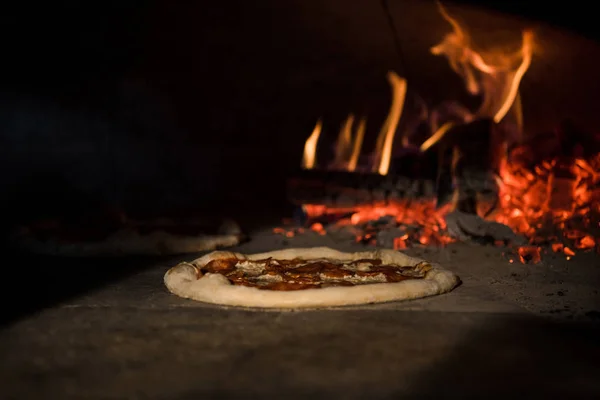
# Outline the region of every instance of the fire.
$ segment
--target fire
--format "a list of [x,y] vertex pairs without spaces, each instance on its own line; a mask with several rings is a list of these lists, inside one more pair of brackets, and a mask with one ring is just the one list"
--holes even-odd
[[359,125],[357,129],[356,136],[354,141],[354,145],[348,166],[347,171],[354,172],[356,168],[361,149],[366,129],[366,119],[362,118],[359,123]]
[[318,121],[310,136],[305,143],[304,152],[302,163],[303,168],[308,169],[314,168],[316,160],[316,152],[317,144],[319,137],[321,133],[322,125],[321,121]]
[[394,250],[398,250],[407,248],[408,247],[406,242],[410,235],[406,234],[402,235],[402,236],[394,238],[393,244]]
[[499,194],[500,205],[496,214],[491,217],[497,221],[509,226],[515,231],[533,239],[540,229],[556,226],[562,227],[563,238],[575,241],[574,247],[586,249],[595,247],[595,238],[577,229],[566,229],[576,219],[580,219],[579,224],[585,228],[591,226],[590,213],[593,206],[592,187],[600,185],[600,172],[593,170],[586,160],[579,158],[556,158],[542,161],[532,166],[528,165],[528,159],[536,151],[528,146],[520,146],[512,150],[500,163]]
[[[594,156],[568,155],[561,157],[536,157],[536,146],[525,144],[522,138],[523,120],[521,99],[519,88],[532,62],[534,50],[534,36],[530,30],[523,31],[520,45],[511,51],[494,49],[478,50],[465,28],[438,3],[441,16],[453,28],[438,44],[430,48],[430,54],[445,57],[449,65],[464,81],[467,92],[481,98],[480,106],[472,111],[456,103],[452,105],[450,112],[434,108],[424,114],[431,134],[419,143],[412,143],[412,132],[404,132],[399,145],[418,149],[422,153],[428,152],[459,125],[481,119],[493,120],[497,124],[512,124],[506,131],[517,132],[517,136],[495,144],[502,153],[496,167],[498,195],[497,202],[491,206],[481,203],[475,207],[480,217],[506,225],[529,240],[530,245],[517,247],[515,257],[523,263],[537,264],[541,261],[541,244],[547,244],[555,253],[562,253],[569,258],[575,255],[575,250],[600,249],[600,238],[585,232],[592,224],[591,213],[600,213],[600,153]],[[320,204],[304,204],[303,209],[310,223],[310,230],[325,235],[328,228],[318,221],[334,221],[335,226],[352,226],[357,228],[356,241],[362,243],[379,244],[378,226],[393,226],[396,230],[389,246],[400,250],[412,245],[443,245],[454,240],[448,232],[445,217],[453,210],[454,204],[437,204],[433,197],[419,200],[393,201],[381,201],[349,207],[331,207]],[[388,175],[392,161],[392,148],[403,113],[407,90],[407,80],[390,71],[387,78],[392,90],[392,100],[388,114],[379,132],[369,165],[360,165],[366,129],[366,119],[350,114],[342,124],[337,139],[334,161],[327,166],[331,169],[368,174]],[[305,145],[302,168],[314,169],[317,143],[321,134],[322,124],[319,120]],[[460,150],[456,144],[453,148],[453,163],[457,161]],[[504,240],[496,240],[498,245],[505,246]]]
[[[522,129],[522,113],[519,89],[520,83],[531,64],[534,45],[533,34],[530,30],[522,32],[522,45],[515,51],[511,52],[495,50],[476,51],[465,29],[438,3],[441,15],[452,27],[452,32],[448,33],[440,43],[430,49],[431,54],[445,56],[451,68],[464,79],[467,91],[473,95],[481,96],[482,100],[480,107],[474,112],[461,115],[465,123],[478,118],[491,118],[498,124],[510,113],[518,131]],[[392,102],[387,116],[380,130],[373,155],[370,170],[381,175],[387,175],[390,167],[394,140],[403,111],[407,88],[407,80],[390,71],[387,78],[392,90]],[[362,118],[354,138],[351,131],[355,120],[354,114],[350,114],[340,129],[336,146],[336,156],[331,168],[352,171],[356,170],[366,128],[366,120]],[[417,145],[423,153],[428,150],[456,125],[455,121],[442,121],[438,128],[438,120],[432,120],[430,125],[433,129],[429,138]],[[315,129],[306,142],[302,168],[309,169],[314,167],[316,143],[321,132],[321,124],[319,120]],[[407,136],[403,136],[401,146],[416,145],[410,142]]]
[[336,144],[335,159],[332,168],[340,170],[346,170],[351,172],[355,171],[361,150],[366,128],[366,119],[362,117],[354,135],[352,134],[355,118],[354,114],[350,114],[342,126],[340,130]]
[[342,166],[350,156],[352,149],[352,133],[351,129],[354,122],[354,115],[350,114],[341,128],[337,142],[337,145],[334,164]]
[[455,124],[451,122],[446,122],[431,136],[421,145],[420,150],[423,152],[427,151],[431,147],[441,139]]
[[541,253],[540,255],[541,248],[534,246],[522,246],[518,248],[518,253],[521,263],[526,264],[530,263],[532,264],[536,264],[541,262]]
[[376,153],[380,158],[376,171],[382,175],[387,175],[389,169],[393,142],[397,127],[402,114],[402,110],[404,105],[407,87],[406,80],[400,77],[393,72],[388,72],[388,80],[392,88],[393,95],[390,110],[386,119],[382,127],[377,140]]
[[595,239],[590,235],[586,235],[577,241],[576,247],[580,249],[591,249],[595,247],[596,243]]
[[499,52],[478,52],[473,49],[470,38],[456,20],[450,16],[442,5],[437,3],[442,17],[453,27],[453,32],[446,35],[442,42],[430,49],[432,54],[446,56],[452,69],[464,79],[468,92],[473,95],[483,95],[483,101],[475,116],[481,118],[490,117],[498,124],[507,114],[514,104],[518,105],[516,112],[520,117],[519,84],[531,64],[533,49],[533,33],[525,30],[522,35],[522,47],[514,53]]
[[321,235],[325,235],[326,233],[326,232],[322,224],[320,223],[313,223],[310,228],[312,231],[316,232]]
[[[421,201],[413,201],[393,202],[383,205],[368,205],[344,208],[338,207],[330,208],[322,205],[306,204],[303,209],[309,221],[329,215],[346,215],[348,216],[338,219],[336,225],[341,226],[348,224],[364,227],[363,234],[357,237],[357,241],[371,242],[375,237],[370,231],[369,224],[391,217],[387,223],[397,222],[403,225],[413,227],[410,232],[406,232],[393,239],[394,247],[405,248],[409,243],[425,245],[444,245],[454,241],[446,231],[446,223],[444,217],[450,210],[450,205],[437,208],[434,200],[423,200]],[[310,228],[321,234],[326,233],[322,223],[314,223]]]
[[[387,117],[382,126],[378,137],[373,159],[375,160],[373,170],[382,175],[387,175],[390,166],[393,143],[398,124],[402,115],[406,95],[407,81],[391,70],[388,74],[388,81],[392,89],[392,103]],[[355,119],[354,115],[350,113],[340,130],[336,146],[336,154],[332,169],[340,169],[352,172],[356,169],[366,129],[366,119],[362,118],[359,123],[355,135],[352,135],[352,128]],[[305,143],[304,155],[302,165],[303,169],[312,169],[315,165],[316,144],[322,129],[320,120]]]

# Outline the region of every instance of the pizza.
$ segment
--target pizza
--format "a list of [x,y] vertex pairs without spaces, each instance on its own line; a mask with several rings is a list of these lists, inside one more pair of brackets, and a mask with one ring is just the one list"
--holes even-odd
[[42,220],[19,227],[12,234],[10,240],[13,246],[19,250],[48,255],[84,257],[97,256],[145,255],[167,255],[184,254],[208,251],[239,244],[242,237],[241,229],[232,221],[225,221],[217,229],[195,221],[177,221],[170,219],[142,220],[132,220],[125,217],[119,220],[107,218],[103,221],[65,221],[58,219]]
[[460,283],[458,276],[443,268],[393,250],[380,249],[373,251],[346,253],[323,247],[289,249],[249,255],[225,251],[215,251],[190,262],[182,262],[168,270],[164,277],[164,282],[169,291],[181,297],[218,305],[264,308],[313,308],[376,303],[420,298],[449,292]]

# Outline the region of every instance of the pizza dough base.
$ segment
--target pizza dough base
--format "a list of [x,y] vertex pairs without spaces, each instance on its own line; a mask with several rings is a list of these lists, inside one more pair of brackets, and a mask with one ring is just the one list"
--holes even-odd
[[26,234],[18,235],[12,239],[16,247],[24,250],[47,255],[79,257],[102,256],[143,255],[171,255],[192,253],[213,250],[219,247],[230,247],[238,244],[240,240],[240,235],[234,234],[186,236],[175,235],[162,231],[157,231],[147,234],[141,235],[133,229],[123,229],[101,241],[74,243],[63,243],[53,240],[41,241]]
[[313,308],[352,305],[386,302],[413,299],[436,295],[449,292],[461,282],[456,274],[435,265],[423,279],[410,279],[395,283],[382,283],[366,284],[348,287],[341,286],[291,291],[272,291],[231,284],[227,278],[220,274],[207,273],[201,279],[197,279],[196,266],[202,266],[215,259],[236,257],[240,260],[259,260],[271,257],[275,259],[288,260],[297,258],[304,259],[325,258],[342,261],[352,261],[362,259],[381,259],[384,264],[393,264],[413,266],[424,260],[411,257],[397,251],[382,249],[364,252],[346,253],[324,247],[289,249],[250,255],[224,251],[212,252],[189,263],[182,263],[170,269],[164,276],[164,283],[169,290],[178,296],[208,303],[233,306],[264,308]]

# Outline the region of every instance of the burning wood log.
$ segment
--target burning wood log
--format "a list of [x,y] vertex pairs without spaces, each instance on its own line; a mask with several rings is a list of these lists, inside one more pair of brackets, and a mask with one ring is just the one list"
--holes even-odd
[[[472,214],[478,214],[478,206],[486,204],[492,209],[497,199],[498,191],[496,180],[500,157],[499,153],[504,150],[501,138],[502,133],[499,126],[490,119],[483,119],[451,128],[435,146],[439,157],[437,181],[437,187],[441,189],[438,193],[438,201],[443,204],[452,201],[456,210]],[[453,190],[445,188],[451,182]],[[448,193],[452,195],[452,199],[448,198]]]
[[432,199],[435,195],[435,183],[433,179],[413,179],[397,174],[382,175],[371,173],[319,170],[304,170],[299,172],[288,181],[288,198],[295,205],[316,204],[332,207],[350,207],[399,200],[419,199],[423,198]]
[[327,170],[301,170],[288,181],[288,198],[294,205],[318,204],[330,207],[350,207],[398,200],[437,199],[437,205],[452,203],[455,209],[476,215],[483,204],[492,209],[497,199],[498,191],[496,180],[500,156],[499,152],[505,151],[501,141],[502,132],[499,126],[487,118],[451,128],[431,149],[424,152],[405,152],[402,156],[394,158],[392,167],[386,176],[374,173]]

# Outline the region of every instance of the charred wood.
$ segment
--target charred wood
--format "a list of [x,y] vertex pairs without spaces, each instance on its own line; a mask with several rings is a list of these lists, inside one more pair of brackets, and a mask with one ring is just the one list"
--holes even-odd
[[438,205],[453,203],[456,209],[476,215],[478,204],[490,204],[491,210],[497,200],[498,192],[497,181],[499,160],[506,150],[504,145],[502,127],[491,120],[479,120],[450,129],[434,147],[423,153],[406,152],[392,161],[393,167],[388,175],[384,176],[374,173],[325,170],[301,170],[288,180],[288,198],[294,204],[317,204],[333,207],[350,207],[397,200],[436,199]]
[[397,175],[390,175],[384,176],[375,174],[319,170],[304,170],[299,172],[288,181],[288,198],[295,205],[308,204],[317,204],[332,207],[351,207],[398,200],[434,198],[435,194],[435,183],[433,179],[411,179],[405,176]]
[[[496,180],[501,154],[504,150],[501,127],[489,119],[484,119],[457,126],[449,130],[436,146],[439,159],[436,186],[442,190],[438,194],[438,200],[444,203],[452,201],[457,210],[472,214],[477,214],[477,203],[492,203],[497,199],[498,191]],[[444,188],[450,181],[452,185],[451,191]],[[452,198],[448,198],[448,193],[451,193]]]

